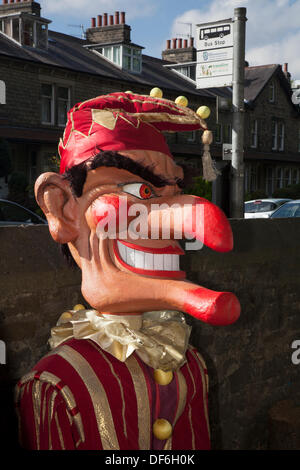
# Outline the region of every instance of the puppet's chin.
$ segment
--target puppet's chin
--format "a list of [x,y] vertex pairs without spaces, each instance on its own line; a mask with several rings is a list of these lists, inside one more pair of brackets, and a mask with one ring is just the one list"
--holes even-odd
[[[184,312],[199,320],[212,325],[228,325],[234,323],[240,316],[240,304],[235,295],[229,292],[217,292],[185,280],[185,272],[180,270],[179,263],[179,257],[185,253],[180,247],[167,245],[163,247],[137,245],[126,241],[114,240],[112,245],[115,264],[119,269],[128,273],[132,282],[132,276],[138,276],[134,285],[138,288],[134,302],[134,308],[140,311],[167,309],[171,309]],[[113,307],[120,308],[120,304]],[[121,309],[124,313],[124,304]],[[131,308],[129,304],[126,311]]]

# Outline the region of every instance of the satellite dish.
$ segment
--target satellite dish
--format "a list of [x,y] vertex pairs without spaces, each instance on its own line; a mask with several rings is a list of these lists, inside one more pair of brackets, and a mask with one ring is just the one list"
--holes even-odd
[[298,89],[296,89],[293,93],[291,98],[293,103],[293,104],[298,105],[300,105],[300,88]]

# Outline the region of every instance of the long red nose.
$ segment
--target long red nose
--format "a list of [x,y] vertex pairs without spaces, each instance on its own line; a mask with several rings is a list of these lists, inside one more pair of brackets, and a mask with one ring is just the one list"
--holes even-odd
[[[170,238],[178,238],[176,235],[181,225],[183,231],[182,238],[195,238],[200,241],[213,250],[220,252],[227,252],[232,250],[233,246],[233,237],[230,223],[220,208],[206,199],[195,196],[187,195],[182,195],[169,198],[164,198],[160,203],[161,209],[156,209],[149,214],[149,230],[159,233],[159,238],[163,238],[165,232],[164,221],[170,220]],[[167,207],[162,206],[167,203]]]

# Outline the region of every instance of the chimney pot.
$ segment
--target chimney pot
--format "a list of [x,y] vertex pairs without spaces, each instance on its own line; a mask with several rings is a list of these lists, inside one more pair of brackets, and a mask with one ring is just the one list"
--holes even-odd
[[103,15],[104,22],[104,26],[107,26],[108,24],[108,15],[109,14],[105,13]]
[[171,47],[171,40],[167,40],[167,44],[166,49],[170,49]]
[[178,41],[178,48],[182,48],[182,38],[179,38]]
[[91,18],[91,27],[94,28],[96,27],[96,18],[92,17],[94,18]]
[[3,0],[3,4],[7,4],[8,2],[8,0]]
[[121,24],[125,24],[125,12],[121,12]]
[[113,25],[114,23],[114,19],[113,15],[109,15],[109,25]]
[[119,11],[116,11],[115,14],[115,24],[119,24],[120,20],[119,15]]
[[183,43],[183,47],[186,48],[188,47],[188,43],[187,39],[184,39]]
[[97,18],[97,26],[100,27],[102,26],[102,15],[98,15]]
[[20,3],[21,0],[16,0],[16,3]]
[[177,40],[178,39],[174,38],[172,40],[172,49],[176,49],[176,46]]
[[9,4],[10,2],[11,4],[14,3],[14,0],[10,0]]
[[284,73],[287,73],[288,71],[288,63],[284,63],[283,69]]
[[192,37],[190,37],[190,43],[189,47],[194,47],[194,38]]

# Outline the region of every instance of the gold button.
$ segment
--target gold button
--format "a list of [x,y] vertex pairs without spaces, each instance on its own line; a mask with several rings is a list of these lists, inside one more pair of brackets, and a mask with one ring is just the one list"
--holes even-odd
[[153,433],[156,438],[160,440],[164,440],[169,438],[172,434],[172,427],[170,423],[165,419],[158,419],[154,422],[153,427]]
[[173,377],[173,372],[171,371],[164,371],[160,369],[156,369],[154,372],[154,378],[156,382],[160,385],[167,385],[172,381]]
[[73,310],[77,311],[84,310],[85,310],[85,307],[81,304],[76,304],[73,308]]

